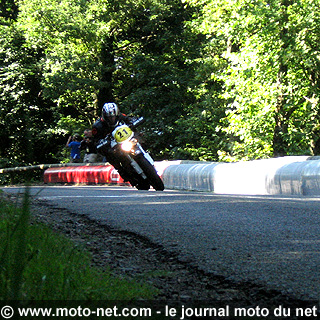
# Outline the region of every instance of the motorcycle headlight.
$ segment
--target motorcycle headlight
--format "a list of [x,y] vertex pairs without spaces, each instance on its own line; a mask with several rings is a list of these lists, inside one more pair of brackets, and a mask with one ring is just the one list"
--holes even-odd
[[122,143],[121,146],[122,150],[128,152],[132,149],[133,145],[134,144],[130,141],[126,141]]

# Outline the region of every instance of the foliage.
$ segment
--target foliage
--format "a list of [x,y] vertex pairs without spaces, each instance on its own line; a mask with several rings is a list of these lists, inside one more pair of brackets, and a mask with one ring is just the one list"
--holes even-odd
[[216,13],[207,18],[211,23],[209,32],[224,33],[230,46],[224,53],[224,57],[229,61],[229,66],[224,71],[221,77],[225,85],[223,95],[226,101],[226,118],[229,124],[223,130],[229,135],[235,137],[230,152],[221,152],[222,159],[248,159],[275,155],[296,154],[307,154],[311,152],[317,152],[312,146],[311,139],[315,139],[314,130],[319,127],[317,115],[318,88],[316,84],[318,80],[319,55],[315,44],[320,34],[315,28],[319,21],[314,13],[319,7],[319,2],[303,1],[294,2],[289,0],[278,1],[267,1],[230,0],[218,2],[210,2],[207,11]]
[[8,158],[20,163],[29,163],[42,161],[48,159],[47,154],[53,149],[52,138],[47,134],[47,130],[54,124],[55,112],[52,103],[41,96],[41,89],[40,85],[41,71],[36,63],[41,55],[39,51],[29,47],[26,43],[23,35],[11,24],[0,25],[0,60],[1,64],[0,75],[0,136],[1,142],[0,156],[4,158]]
[[23,163],[32,163],[62,161],[63,147],[67,138],[67,131],[80,132],[86,127],[90,127],[100,113],[102,103],[113,100],[119,104],[124,113],[144,116],[147,120],[143,132],[147,146],[157,159],[176,158],[231,161],[294,154],[316,154],[320,153],[319,82],[320,68],[318,43],[320,39],[319,0],[270,0],[163,0],[85,0],[70,1],[66,0],[9,0],[1,2],[0,48],[0,121],[1,157]]
[[[194,8],[187,8],[180,0],[159,2],[152,0],[130,1],[76,1],[71,7],[69,1],[58,1],[26,0],[20,2],[20,13],[17,24],[25,36],[29,45],[43,51],[43,56],[39,62],[42,68],[41,84],[43,96],[55,102],[62,117],[72,114],[73,119],[83,120],[90,126],[99,113],[101,106],[107,100],[115,100],[122,103],[122,110],[127,113],[133,111],[149,118],[145,132],[148,141],[152,143],[152,148],[158,155],[164,148],[164,144],[172,134],[177,112],[183,114],[184,105],[193,99],[188,86],[192,83],[194,63],[190,57],[197,55],[198,45],[192,45],[188,39],[198,37],[185,26],[185,21],[192,18]],[[154,112],[160,116],[156,120],[153,116]]]

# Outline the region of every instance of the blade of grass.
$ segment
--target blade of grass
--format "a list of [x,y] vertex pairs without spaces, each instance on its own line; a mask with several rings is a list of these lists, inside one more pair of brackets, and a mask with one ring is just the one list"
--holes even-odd
[[30,198],[30,191],[28,185],[25,190],[22,209],[21,214],[17,223],[16,235],[16,239],[15,250],[13,255],[12,282],[12,298],[15,300],[19,300],[23,276],[23,272],[25,268],[26,262],[26,256],[27,242],[30,213],[30,208],[29,204]]

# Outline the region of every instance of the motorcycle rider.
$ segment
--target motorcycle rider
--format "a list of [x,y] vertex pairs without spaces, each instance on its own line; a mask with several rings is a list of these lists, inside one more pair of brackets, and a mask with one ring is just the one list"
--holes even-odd
[[120,121],[122,121],[129,126],[133,123],[132,119],[121,113],[119,108],[116,103],[112,103],[108,102],[110,103],[105,103],[102,108],[102,114],[100,118],[95,122],[93,126],[92,133],[95,139],[99,140],[104,138],[113,131]]
[[102,140],[112,133],[112,132],[121,121],[131,127],[133,123],[133,119],[120,112],[120,110],[116,103],[108,102],[103,105],[101,117],[93,124],[92,133],[97,145],[97,149],[99,153],[106,157],[106,159],[119,173],[124,180],[124,181],[128,181],[128,180],[124,172],[120,168],[117,160],[111,147],[111,140],[103,140],[103,143],[101,143]]

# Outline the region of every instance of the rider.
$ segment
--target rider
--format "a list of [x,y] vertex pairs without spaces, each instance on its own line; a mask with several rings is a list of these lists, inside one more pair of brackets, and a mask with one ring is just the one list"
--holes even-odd
[[122,121],[130,127],[133,123],[133,119],[121,113],[119,108],[116,103],[108,102],[103,105],[102,110],[102,114],[100,118],[95,122],[92,129],[92,133],[95,140],[97,144],[97,148],[98,152],[105,156],[107,161],[117,169],[119,173],[125,181],[127,180],[124,174],[119,167],[118,162],[111,147],[111,140],[104,140],[102,144],[100,140],[105,138],[115,129],[118,124]]
[[113,131],[120,121],[121,121],[125,122],[128,126],[132,125],[133,121],[128,117],[120,112],[120,110],[116,103],[105,103],[102,108],[102,114],[100,118],[95,122],[93,126],[92,133],[95,139],[99,140],[104,138]]

